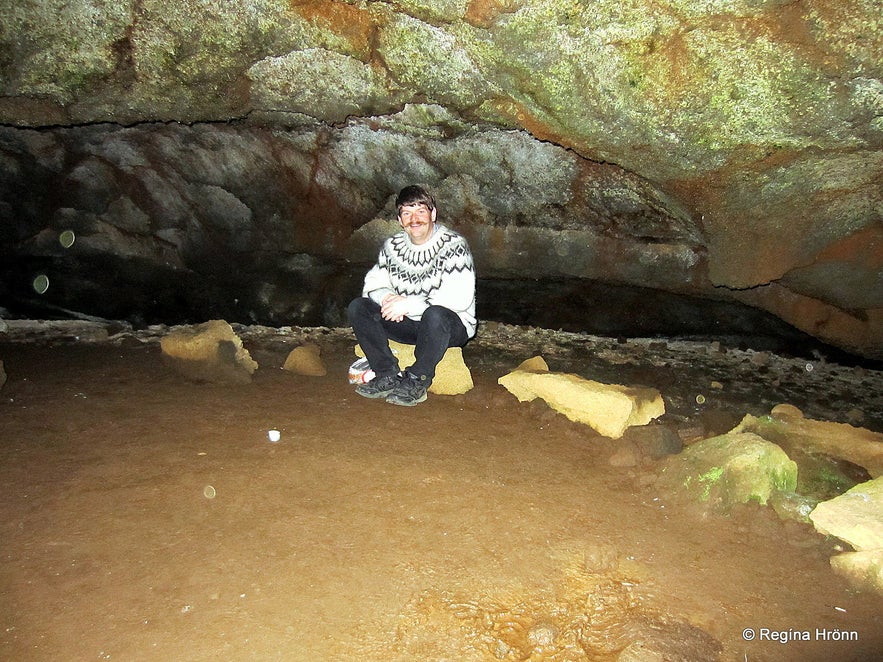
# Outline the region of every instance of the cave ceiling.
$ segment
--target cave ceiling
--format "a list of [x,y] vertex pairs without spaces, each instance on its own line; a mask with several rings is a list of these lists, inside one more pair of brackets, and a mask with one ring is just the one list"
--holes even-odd
[[[378,2],[244,0],[130,1],[0,0],[0,249],[5,257],[0,305],[10,307],[41,297],[55,307],[93,315],[151,319],[177,306],[195,318],[221,315],[273,322],[334,321],[384,237],[395,227],[391,198],[405,184],[423,183],[437,195],[442,219],[468,237],[483,282],[598,282],[679,296],[747,304],[827,343],[870,357],[883,358],[883,21],[878,0],[661,0],[409,0]],[[52,285],[40,294],[33,287],[34,274],[45,274]]]

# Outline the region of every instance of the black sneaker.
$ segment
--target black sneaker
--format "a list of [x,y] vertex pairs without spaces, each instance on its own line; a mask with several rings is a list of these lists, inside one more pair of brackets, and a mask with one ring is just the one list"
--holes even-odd
[[366,383],[357,385],[354,392],[364,397],[374,399],[385,398],[391,394],[397,387],[401,378],[398,374],[394,374],[377,377]]
[[425,401],[427,398],[427,390],[428,386],[425,379],[414,375],[406,371],[396,387],[386,399],[387,402],[398,405],[407,406],[413,406]]

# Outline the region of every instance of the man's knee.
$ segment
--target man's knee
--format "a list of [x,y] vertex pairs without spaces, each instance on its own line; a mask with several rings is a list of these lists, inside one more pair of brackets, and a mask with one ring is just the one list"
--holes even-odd
[[445,307],[437,305],[431,305],[422,313],[421,322],[422,322],[432,327],[450,330],[452,322],[458,319],[457,314]]
[[468,335],[466,329],[458,315],[452,310],[442,306],[434,305],[426,309],[423,314],[420,323],[424,330],[433,336],[440,334],[446,338],[448,346],[463,346],[468,340]]
[[369,307],[370,299],[363,297],[358,297],[351,301],[347,309],[347,312],[351,325],[354,320],[370,312]]

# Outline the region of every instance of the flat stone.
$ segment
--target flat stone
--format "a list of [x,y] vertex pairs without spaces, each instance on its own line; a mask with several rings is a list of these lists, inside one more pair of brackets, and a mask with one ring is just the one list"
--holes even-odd
[[859,484],[838,497],[819,503],[809,516],[817,531],[825,535],[832,535],[848,543],[857,551],[874,550],[883,550],[883,477]]
[[665,412],[663,399],[656,389],[607,384],[585,379],[577,375],[562,373],[543,372],[538,361],[530,358],[527,371],[521,367],[499,378],[498,382],[522,402],[541,398],[552,408],[573,421],[585,424],[604,436],[617,439],[631,426],[644,425]]
[[292,372],[296,374],[307,376],[325,376],[327,373],[327,369],[321,358],[321,351],[319,346],[313,343],[308,343],[292,350],[289,354],[283,366],[284,370]]
[[[430,393],[441,395],[456,395],[463,394],[471,390],[474,386],[471,373],[463,358],[462,347],[451,347],[446,352],[436,368],[436,372],[433,382],[428,389]],[[398,358],[400,368],[405,369],[415,363],[414,346],[400,343],[393,341],[389,341],[389,345]],[[359,357],[365,357],[364,353],[360,345],[356,345],[355,354]]]
[[243,346],[241,340],[225,320],[213,320],[196,326],[173,331],[160,340],[164,360],[184,376],[197,381],[247,383],[251,382],[252,376],[258,365]]

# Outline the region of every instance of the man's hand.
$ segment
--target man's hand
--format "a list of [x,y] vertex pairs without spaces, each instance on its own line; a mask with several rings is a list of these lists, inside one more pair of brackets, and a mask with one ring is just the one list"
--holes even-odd
[[403,320],[405,316],[407,305],[407,300],[405,296],[394,294],[388,294],[383,299],[381,305],[381,316],[385,319],[389,321],[399,322]]

